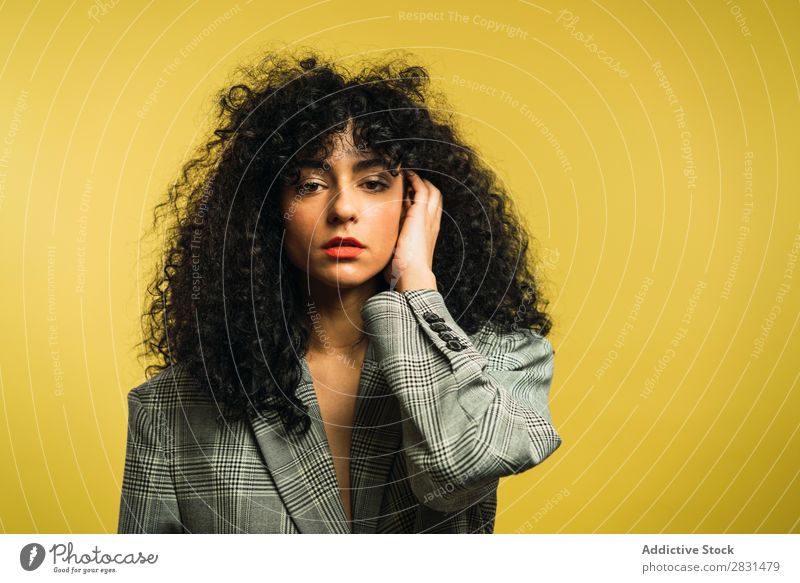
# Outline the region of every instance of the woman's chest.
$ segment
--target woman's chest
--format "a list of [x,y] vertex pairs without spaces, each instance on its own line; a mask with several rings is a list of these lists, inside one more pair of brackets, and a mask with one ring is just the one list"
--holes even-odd
[[343,507],[348,519],[351,519],[350,482],[350,461],[354,420],[359,389],[361,367],[348,366],[340,361],[315,360],[308,364],[311,374],[321,419],[333,460],[334,469],[342,497]]
[[[193,532],[292,532],[295,525],[299,531],[343,530],[325,526],[344,514],[355,521],[354,528],[359,532],[390,532],[407,530],[413,526],[416,503],[409,487],[402,455],[401,415],[398,402],[373,361],[367,359],[356,367],[307,366],[296,393],[311,415],[311,429],[303,434],[288,434],[277,420],[262,415],[233,424],[214,423],[219,409],[212,403],[194,406],[186,399],[182,400],[184,410],[174,416],[179,422],[170,441],[174,455],[174,476],[181,513],[187,519],[186,526]],[[342,500],[342,510],[337,510],[334,497]]]
[[361,369],[352,367],[338,362],[315,361],[308,364],[313,380],[314,389],[322,418],[327,430],[329,426],[334,431],[352,427],[358,393]]

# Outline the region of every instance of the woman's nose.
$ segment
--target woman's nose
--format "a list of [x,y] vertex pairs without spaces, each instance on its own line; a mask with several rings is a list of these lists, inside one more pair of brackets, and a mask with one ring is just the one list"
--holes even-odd
[[358,216],[358,205],[359,203],[355,185],[348,182],[343,184],[334,192],[333,199],[330,203],[330,215],[334,218],[344,221],[350,220]]

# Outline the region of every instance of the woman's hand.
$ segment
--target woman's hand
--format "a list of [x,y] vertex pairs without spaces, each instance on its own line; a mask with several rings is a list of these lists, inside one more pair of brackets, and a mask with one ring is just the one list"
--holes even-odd
[[384,276],[392,289],[401,292],[414,289],[430,288],[436,290],[436,279],[432,270],[433,257],[440,226],[442,211],[442,197],[440,191],[429,181],[422,178],[413,171],[405,171],[413,191],[413,204],[409,195],[404,201],[399,234],[393,257],[384,270]]

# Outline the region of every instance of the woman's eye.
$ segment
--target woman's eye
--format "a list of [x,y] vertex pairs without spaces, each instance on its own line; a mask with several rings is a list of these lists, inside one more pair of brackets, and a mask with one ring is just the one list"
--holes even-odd
[[320,183],[312,182],[303,182],[297,189],[299,193],[303,194],[308,193],[313,193],[317,191],[311,189],[314,187],[321,187]]
[[379,191],[383,190],[388,187],[383,182],[375,180],[369,180],[364,183],[368,190]]

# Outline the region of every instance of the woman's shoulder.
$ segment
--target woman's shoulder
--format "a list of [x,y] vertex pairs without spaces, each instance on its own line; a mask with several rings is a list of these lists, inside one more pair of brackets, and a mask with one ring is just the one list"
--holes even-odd
[[[174,447],[181,446],[192,447],[198,442],[215,443],[222,426],[218,423],[219,406],[185,365],[175,364],[164,368],[142,383],[129,391],[128,398],[130,423],[137,423],[140,417],[148,419],[170,435],[170,443]],[[225,427],[230,430],[230,420]]]
[[204,396],[197,381],[182,364],[172,364],[159,371],[154,375],[129,391],[128,398],[137,400],[146,406],[158,405],[162,407],[166,406],[183,405],[194,399],[203,399]]

